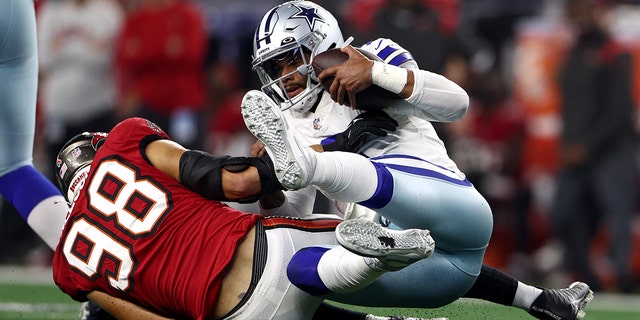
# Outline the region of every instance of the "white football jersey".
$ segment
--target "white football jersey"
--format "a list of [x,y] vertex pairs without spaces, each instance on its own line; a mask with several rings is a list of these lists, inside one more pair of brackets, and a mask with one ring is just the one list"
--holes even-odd
[[[361,152],[370,158],[385,155],[400,155],[416,157],[427,161],[452,173],[463,180],[465,176],[449,156],[431,121],[441,121],[445,122],[458,120],[465,113],[468,106],[468,96],[465,91],[453,82],[440,75],[422,70],[413,70],[415,81],[414,91],[411,97],[397,104],[384,109],[391,117],[398,121],[399,125],[396,131],[363,146]],[[297,112],[290,109],[283,112],[289,125],[295,130],[297,139],[302,143],[309,145],[319,144],[323,139],[344,131],[352,119],[362,112],[339,104],[331,99],[330,94],[324,91],[315,112]],[[313,207],[315,191],[309,190],[317,188],[310,186],[305,189],[304,196],[298,196],[302,191],[287,191],[287,204],[279,208],[268,210],[262,210],[263,214],[283,214],[288,215],[292,212],[308,213]],[[342,208],[345,204],[334,202],[335,208]],[[340,214],[334,211],[330,213]]]
[[[385,108],[386,112],[399,123],[397,130],[386,137],[377,139],[364,146],[361,151],[365,156],[372,157],[393,154],[399,154],[413,156],[423,159],[454,172],[464,179],[464,175],[449,156],[443,142],[439,137],[430,121],[439,121],[446,122],[458,120],[466,111],[468,104],[468,95],[458,85],[442,76],[437,74],[422,70],[413,70],[416,82],[412,96],[396,105]],[[328,92],[324,91],[320,101],[315,111],[302,113],[290,110],[284,112],[289,124],[297,133],[298,140],[309,145],[319,144],[321,140],[335,134],[343,132],[347,127],[350,121],[362,112],[339,104],[332,100]]]
[[283,112],[289,125],[298,133],[296,136],[300,142],[309,145],[319,144],[323,139],[344,131],[353,118],[355,118],[362,111],[352,109],[347,106],[340,105],[332,100],[328,92],[324,91],[315,112],[299,112],[289,109]]

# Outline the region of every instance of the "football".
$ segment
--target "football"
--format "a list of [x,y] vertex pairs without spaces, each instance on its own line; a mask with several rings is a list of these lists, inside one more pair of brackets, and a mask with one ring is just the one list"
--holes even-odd
[[[375,85],[371,86],[356,94],[357,109],[368,110],[380,109],[388,106],[395,102],[403,99],[400,96],[394,93]],[[348,60],[348,54],[344,53],[337,48],[333,48],[321,53],[315,56],[312,63],[312,67],[316,78],[320,73],[328,68],[339,65]],[[322,81],[323,88],[328,92],[335,77],[329,77]],[[372,60],[381,60],[376,56],[364,50],[358,49],[363,55]],[[344,105],[349,105],[348,97],[345,95]]]

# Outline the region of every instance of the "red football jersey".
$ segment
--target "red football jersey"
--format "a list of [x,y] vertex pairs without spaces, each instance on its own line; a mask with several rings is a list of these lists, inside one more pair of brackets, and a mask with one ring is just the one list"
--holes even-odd
[[88,291],[97,290],[134,302],[139,305],[173,317],[199,319],[207,318],[218,296],[223,270],[231,261],[238,242],[255,224],[261,216],[238,211],[219,202],[208,200],[188,189],[168,175],[154,168],[141,153],[149,142],[159,139],[168,139],[167,134],[154,124],[142,118],[131,118],[123,121],[113,128],[103,146],[98,150],[83,188],[72,207],[53,261],[54,280],[61,289],[76,300],[85,301]]

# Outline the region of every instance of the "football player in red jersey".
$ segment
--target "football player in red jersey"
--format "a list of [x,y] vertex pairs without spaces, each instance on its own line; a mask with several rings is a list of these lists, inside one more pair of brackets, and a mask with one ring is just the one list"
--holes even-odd
[[[38,67],[34,5],[33,1],[9,0],[0,12],[0,78],[5,80],[0,88],[0,147],[4,150],[0,158],[0,195],[13,205],[39,236],[54,250],[58,243],[65,218],[69,209],[64,197],[52,183],[33,166],[32,156],[36,114],[37,71]],[[148,319],[154,315],[123,300],[115,299],[101,292],[94,291],[88,294],[91,299],[110,304],[112,313],[136,319]],[[343,319],[350,315],[349,319],[364,319],[366,315],[345,311]],[[243,186],[243,192],[250,190]]]
[[[235,210],[217,201],[209,200],[219,195],[211,187],[220,183],[220,167],[241,171],[249,167],[256,168],[256,158],[240,158],[233,161],[228,157],[214,157],[203,152],[187,150],[171,140],[159,127],[142,118],[132,118],[119,123],[108,135],[84,133],[69,141],[57,156],[56,171],[59,182],[71,203],[71,209],[54,257],[54,280],[61,289],[79,302],[95,297],[105,310],[123,316],[110,300],[114,298],[128,301],[162,316],[195,319],[311,319],[315,310],[326,297],[340,301],[340,297],[359,296],[365,292],[354,291],[376,281],[388,283],[415,283],[415,279],[402,279],[401,271],[385,280],[377,278],[389,271],[399,270],[430,255],[433,251],[433,242],[426,230],[389,231],[376,224],[360,224],[363,220],[349,220],[346,227],[395,240],[394,248],[387,248],[376,257],[363,257],[338,246],[334,230],[342,220],[333,215],[313,215],[304,219],[275,217],[268,218]],[[324,273],[357,275],[359,280],[354,284],[337,281],[335,287],[322,296],[311,295],[293,286],[286,277],[291,273],[317,275],[304,269],[305,261],[292,265],[288,263],[301,248],[314,249],[316,245],[330,246],[331,257],[324,264]],[[397,289],[384,289],[380,287],[374,294],[380,302],[391,298]],[[358,243],[359,239],[348,239],[351,231],[345,231],[343,239],[350,243]],[[278,189],[279,185],[264,184],[260,187]]]

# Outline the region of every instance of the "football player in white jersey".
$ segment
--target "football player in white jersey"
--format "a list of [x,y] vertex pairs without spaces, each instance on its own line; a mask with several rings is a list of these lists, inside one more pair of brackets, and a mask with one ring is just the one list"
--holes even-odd
[[15,207],[21,215],[50,248],[54,249],[59,239],[68,207],[64,198],[56,186],[33,166],[33,150],[35,130],[38,64],[35,14],[33,1],[15,0],[3,1],[0,13],[0,188],[0,195]]
[[[52,249],[56,249],[69,208],[67,201],[56,186],[33,166],[32,158],[35,128],[38,66],[35,11],[33,1],[17,0],[6,0],[0,13],[0,151],[0,195],[14,206],[31,227],[47,244]],[[103,304],[113,306],[119,315],[137,319],[159,319],[162,318],[130,303],[99,292],[93,292],[89,298]],[[342,309],[342,319],[382,320],[391,319],[420,319],[400,317],[381,317]],[[82,316],[92,319],[114,319],[94,305],[91,312]],[[66,166],[57,166],[61,171]],[[316,317],[323,318],[322,313]]]
[[[312,2],[296,0],[279,5],[265,14],[255,33],[253,66],[263,84],[262,91],[249,91],[243,102],[243,113],[247,126],[266,147],[275,164],[281,183],[290,190],[299,190],[270,202],[270,214],[289,212],[307,212],[311,211],[316,186],[332,198],[341,201],[355,202],[375,210],[398,227],[429,229],[436,243],[436,252],[429,258],[410,267],[418,276],[433,277],[433,286],[424,289],[418,298],[413,291],[409,301],[416,301],[416,307],[443,305],[463,296],[483,299],[524,309],[539,319],[578,319],[584,317],[584,306],[592,298],[588,285],[577,282],[565,290],[541,289],[519,282],[495,269],[481,265],[492,230],[492,215],[488,204],[449,157],[430,121],[448,122],[460,119],[466,112],[469,102],[466,92],[456,84],[440,75],[415,68],[402,68],[390,63],[396,58],[409,57],[408,52],[387,40],[376,40],[368,46],[382,61],[373,61],[345,43],[336,19],[325,9]],[[398,94],[403,100],[384,108],[385,114],[397,122],[397,129],[372,140],[369,134],[357,141],[349,141],[349,134],[343,134],[341,148],[336,148],[333,136],[344,131],[358,113],[355,93],[373,84]],[[319,75],[314,75],[311,64],[315,55],[332,48],[340,48],[349,55],[349,60],[338,67],[329,68]],[[331,288],[331,279],[318,278],[322,281],[311,283],[298,279],[290,279],[303,287]],[[300,145],[322,144],[324,149],[357,152],[368,157],[340,152],[315,153]],[[302,264],[319,260],[309,254],[303,252],[292,262]],[[330,92],[324,90],[319,81],[335,75]],[[338,104],[345,96],[349,96],[350,106]],[[352,303],[366,304],[366,298]],[[255,145],[253,151],[256,156],[260,145]]]

